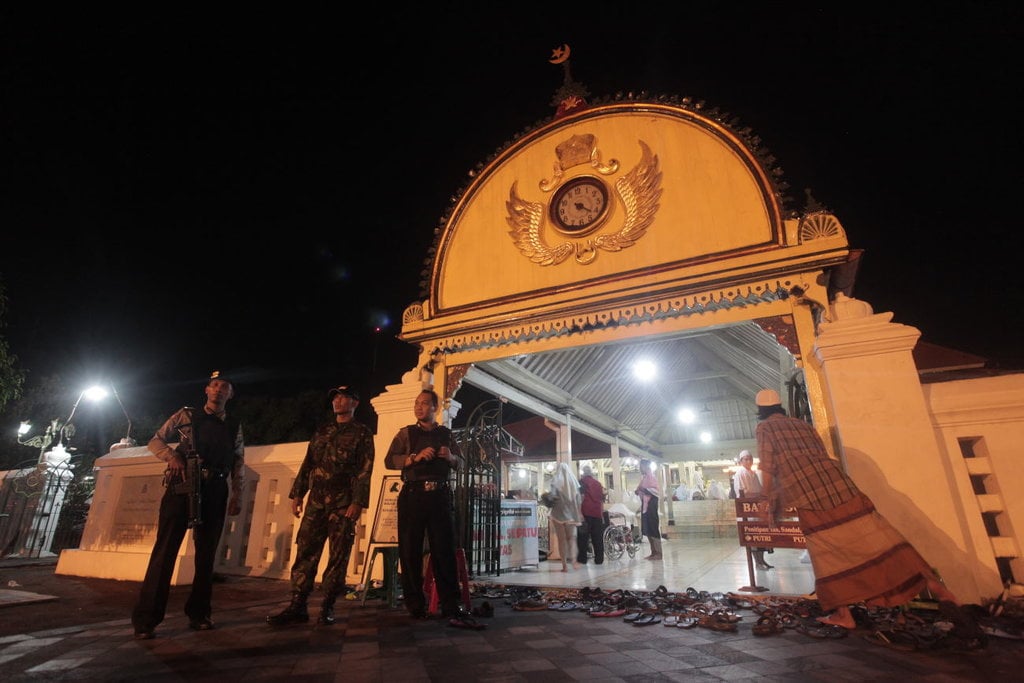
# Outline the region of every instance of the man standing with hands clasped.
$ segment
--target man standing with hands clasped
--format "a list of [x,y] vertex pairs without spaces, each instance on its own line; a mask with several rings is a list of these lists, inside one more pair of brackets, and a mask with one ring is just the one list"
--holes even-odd
[[414,619],[427,618],[427,604],[423,588],[424,536],[428,539],[432,567],[442,613],[453,626],[474,627],[473,621],[459,606],[461,594],[458,577],[453,516],[453,500],[449,480],[451,471],[458,468],[459,458],[453,450],[452,434],[450,429],[435,422],[440,397],[432,389],[419,392],[414,404],[416,423],[400,429],[394,438],[385,459],[387,469],[401,470],[403,483],[397,502],[399,553],[402,570],[401,577],[405,608]]
[[[369,505],[370,481],[374,459],[374,442],[371,430],[353,418],[360,399],[359,392],[343,384],[329,391],[334,419],[318,428],[309,442],[306,454],[289,494],[294,516],[302,519],[296,539],[296,555],[291,572],[291,602],[282,612],[267,617],[268,624],[276,627],[308,622],[307,599],[313,588],[325,542],[329,541],[329,560],[322,579],[323,599],[317,624],[329,627],[335,623],[334,606],[337,597],[343,588],[357,522],[364,508]],[[308,499],[303,515],[303,499],[309,493]]]

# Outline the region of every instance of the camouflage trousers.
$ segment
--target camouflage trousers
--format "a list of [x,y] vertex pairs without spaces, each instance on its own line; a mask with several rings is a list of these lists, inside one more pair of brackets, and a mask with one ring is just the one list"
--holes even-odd
[[312,591],[323,551],[326,542],[329,549],[328,562],[322,578],[322,589],[325,596],[336,596],[344,589],[347,567],[355,535],[355,523],[344,516],[347,506],[328,509],[306,506],[296,539],[296,556],[290,574],[292,591],[306,596]]

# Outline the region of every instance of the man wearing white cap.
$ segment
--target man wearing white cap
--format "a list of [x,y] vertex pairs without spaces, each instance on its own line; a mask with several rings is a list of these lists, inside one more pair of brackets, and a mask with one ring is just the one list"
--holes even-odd
[[816,596],[821,607],[831,613],[818,619],[821,623],[851,629],[857,625],[848,606],[864,602],[867,606],[891,607],[905,604],[927,588],[939,600],[957,603],[955,596],[940,582],[931,567],[900,533],[876,511],[871,501],[829,455],[821,439],[810,423],[786,415],[776,390],[764,389],[756,395],[759,422],[756,432],[763,492],[769,503],[769,523],[774,525],[774,512],[788,506],[796,507],[815,575]]
[[[740,498],[760,498],[762,494],[762,485],[757,473],[752,470],[753,457],[749,450],[742,450],[738,457],[738,462],[741,466],[735,475],[735,487]],[[766,570],[774,568],[764,560],[764,556],[766,549],[760,547],[751,549],[757,569]]]

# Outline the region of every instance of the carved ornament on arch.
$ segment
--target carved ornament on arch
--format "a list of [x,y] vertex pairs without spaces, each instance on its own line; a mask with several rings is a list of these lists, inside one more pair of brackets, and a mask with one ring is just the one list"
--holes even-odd
[[793,317],[790,315],[758,318],[753,321],[766,332],[774,337],[778,343],[784,347],[796,358],[802,358],[797,338],[796,329]]
[[[443,352],[451,353],[516,344],[599,330],[639,325],[665,319],[680,319],[729,309],[751,307],[775,302],[789,297],[788,289],[794,284],[788,280],[774,280],[752,285],[735,286],[688,296],[667,297],[660,300],[578,314],[526,324],[449,336],[432,342]],[[794,331],[792,342],[791,350],[796,349]]]

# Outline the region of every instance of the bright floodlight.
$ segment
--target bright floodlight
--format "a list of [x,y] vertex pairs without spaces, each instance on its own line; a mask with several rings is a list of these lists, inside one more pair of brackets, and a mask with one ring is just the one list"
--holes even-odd
[[646,382],[651,380],[657,375],[657,369],[654,363],[648,360],[640,360],[633,364],[633,373],[635,378],[641,381]]
[[687,407],[678,409],[676,416],[678,421],[683,424],[693,424],[696,420],[696,415],[693,410]]
[[18,435],[23,436],[31,430],[31,423],[27,421],[21,421],[18,430]]
[[710,432],[704,431],[700,433],[700,439],[702,443],[708,443],[712,441],[712,436]]
[[109,393],[107,389],[101,386],[96,385],[88,388],[83,392],[83,396],[87,398],[91,401],[97,401],[101,400],[109,395]]

